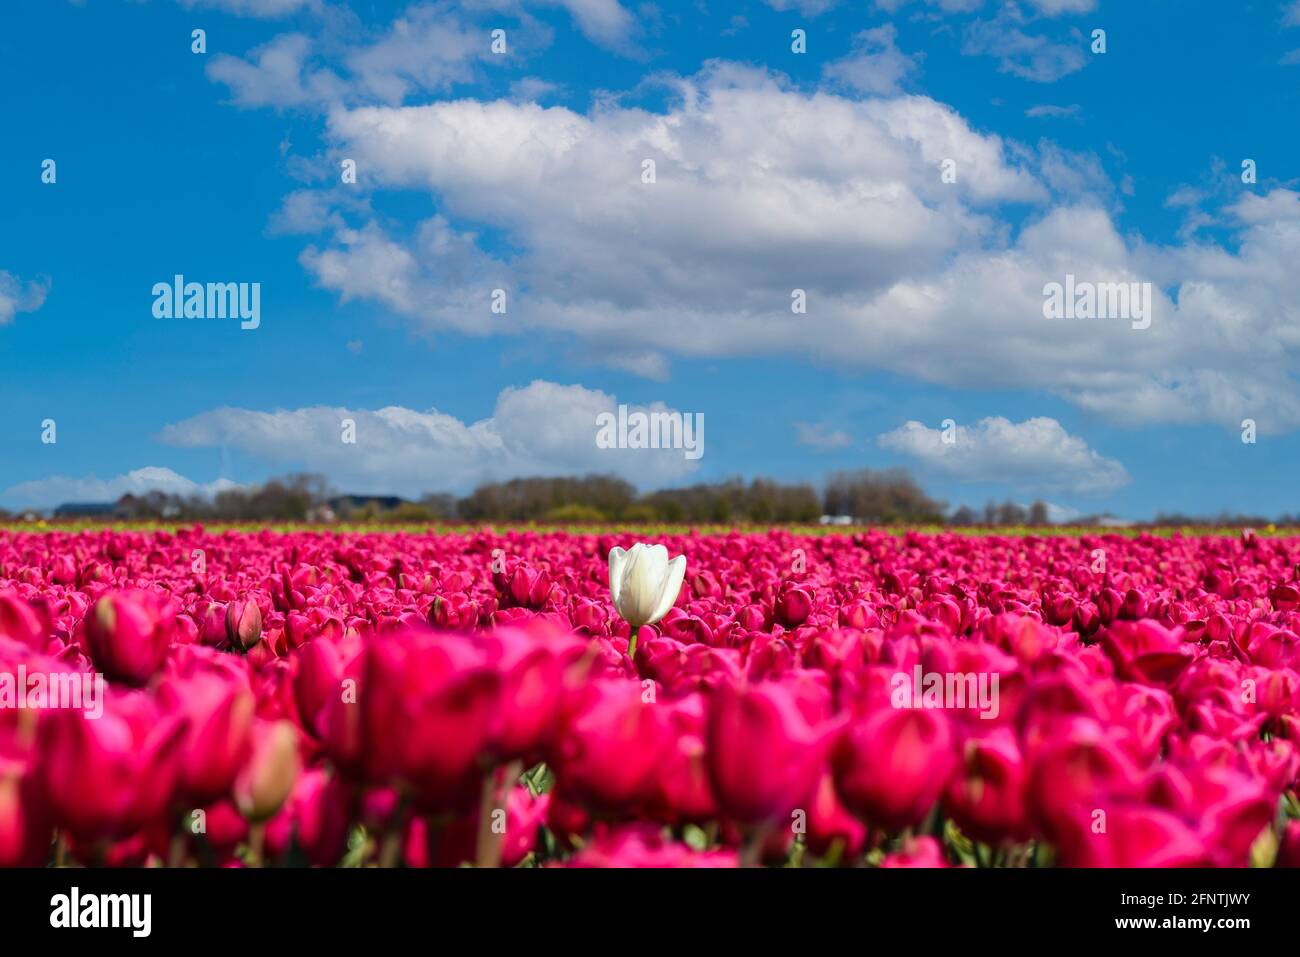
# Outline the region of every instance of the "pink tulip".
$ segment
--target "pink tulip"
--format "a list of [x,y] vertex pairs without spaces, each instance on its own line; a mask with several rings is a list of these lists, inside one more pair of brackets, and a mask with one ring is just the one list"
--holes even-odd
[[36,611],[12,591],[0,591],[0,637],[7,638],[25,645],[35,650],[43,650],[47,628]]
[[91,609],[85,621],[87,650],[97,669],[102,670],[109,679],[133,686],[143,685],[161,668],[172,640],[175,626],[176,606],[165,598],[156,594],[136,591],[109,594],[99,600]]
[[38,759],[34,766],[54,823],[82,839],[127,836],[161,815],[170,804],[181,769],[180,761],[186,728],[184,717],[161,711],[150,697],[141,692],[109,693],[101,717],[95,718],[80,710],[58,709],[43,715],[38,728]]
[[954,764],[952,735],[948,719],[935,711],[887,708],[879,710],[856,721],[846,729],[834,754],[833,765],[837,789],[846,807],[874,826],[895,829],[919,823],[938,799]]
[[1007,729],[996,729],[985,735],[968,738],[961,749],[961,758],[944,791],[944,808],[966,835],[994,845],[1005,839],[1022,839],[1028,836],[1024,797],[1025,771],[1023,759],[1015,736]]
[[768,682],[747,687],[719,686],[710,701],[706,736],[709,774],[719,806],[726,815],[742,823],[752,825],[786,823],[795,809],[805,808],[814,794],[838,726],[812,721],[801,708],[797,693],[785,685]]
[[602,808],[622,810],[652,803],[656,797],[656,774],[668,745],[667,717],[659,705],[650,702],[639,683],[603,680],[583,686],[568,705],[552,750],[551,763],[566,793]]
[[177,662],[164,678],[158,689],[158,701],[164,709],[183,718],[186,728],[182,747],[179,789],[186,800],[201,805],[227,795],[248,754],[253,717],[254,701],[245,671],[228,656],[211,654],[196,648]]
[[399,782],[422,809],[446,809],[470,806],[477,795],[486,757],[501,723],[500,704],[501,677],[483,652],[462,639],[409,629],[372,640],[365,649],[359,702],[361,707],[362,753],[371,780],[377,783]]

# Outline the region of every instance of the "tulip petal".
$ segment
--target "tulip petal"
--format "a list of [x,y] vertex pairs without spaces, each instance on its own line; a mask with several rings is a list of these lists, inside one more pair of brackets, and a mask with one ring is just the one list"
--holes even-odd
[[648,622],[660,594],[663,578],[655,576],[655,556],[651,548],[639,543],[633,547],[623,575],[623,582],[617,607],[621,615],[635,628]]
[[622,588],[624,571],[629,557],[629,552],[616,546],[609,552],[609,584],[612,602],[617,608]]
[[676,602],[683,583],[686,567],[686,561],[685,556],[678,556],[668,563],[667,572],[658,601],[653,614],[648,623],[652,624],[663,618]]

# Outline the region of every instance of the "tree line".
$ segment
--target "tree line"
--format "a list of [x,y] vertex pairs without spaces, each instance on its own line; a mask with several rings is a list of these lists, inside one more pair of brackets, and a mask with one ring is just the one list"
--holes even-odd
[[524,522],[557,523],[631,522],[696,523],[816,523],[826,515],[879,524],[943,524],[948,506],[928,495],[908,472],[900,469],[861,470],[828,475],[821,490],[809,483],[784,483],[759,477],[748,481],[738,478],[639,493],[631,483],[607,474],[576,477],[535,477],[483,483],[464,496],[433,492],[413,501],[390,496],[340,495],[320,475],[300,474],[272,478],[260,485],[226,489],[211,497],[175,495],[159,491],[123,496],[110,506],[65,506],[55,511],[56,517],[101,517],[119,520],[277,521],[426,522]]

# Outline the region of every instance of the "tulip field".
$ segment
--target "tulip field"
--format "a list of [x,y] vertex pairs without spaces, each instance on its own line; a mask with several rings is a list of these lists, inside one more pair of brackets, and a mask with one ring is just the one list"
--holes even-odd
[[1300,865],[1300,540],[1280,535],[992,535],[848,530],[842,534],[509,531],[408,532],[137,530],[0,530],[0,866],[349,867],[1264,867]]

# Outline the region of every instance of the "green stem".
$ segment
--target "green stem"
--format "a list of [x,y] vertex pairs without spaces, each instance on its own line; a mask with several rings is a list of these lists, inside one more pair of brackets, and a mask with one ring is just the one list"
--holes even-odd
[[248,850],[248,861],[247,866],[251,868],[260,868],[264,866],[264,856],[265,822],[252,822],[249,829]]
[[[492,818],[499,805],[505,805],[505,800],[498,801],[498,793],[495,770],[491,769],[484,774],[479,813],[475,866],[481,868],[496,868],[500,866],[504,833],[494,832]],[[509,793],[520,773],[521,765],[520,761],[513,761],[504,767],[504,796],[508,797]]]

